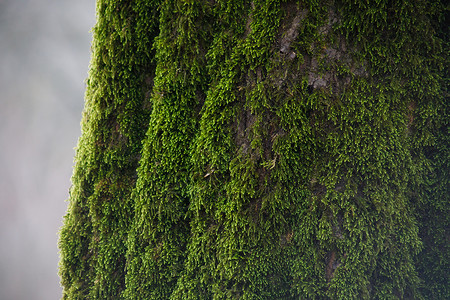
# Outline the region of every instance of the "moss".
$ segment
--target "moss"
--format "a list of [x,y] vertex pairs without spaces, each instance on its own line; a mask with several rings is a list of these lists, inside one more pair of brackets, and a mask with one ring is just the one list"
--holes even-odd
[[154,76],[152,41],[158,33],[158,26],[155,20],[157,13],[148,1],[136,1],[132,3],[125,1],[98,1],[97,6],[97,23],[93,30],[94,38],[92,59],[87,85],[85,109],[83,115],[82,128],[83,134],[78,143],[75,168],[72,180],[68,213],[65,217],[65,224],[60,233],[61,265],[60,272],[64,299],[114,298],[125,286],[125,277],[123,272],[125,265],[126,242],[134,205],[130,200],[130,193],[136,182],[136,169],[139,161],[140,143],[143,138],[149,117],[149,106],[145,95],[149,82],[145,79]]
[[189,203],[189,191],[191,163],[189,159],[189,153],[194,135],[198,128],[197,121],[199,110],[203,101],[204,89],[207,83],[204,59],[199,55],[207,42],[208,35],[194,28],[208,28],[209,8],[198,3],[167,1],[161,11],[160,24],[160,33],[155,43],[157,67],[155,81],[151,99],[153,106],[146,137],[143,142],[142,158],[138,173],[138,180],[133,196],[135,203],[135,215],[128,241],[126,290],[124,296],[128,299],[168,299],[184,265],[186,243],[189,237],[189,223],[185,218]]
[[[448,110],[444,102],[448,42],[434,17],[442,15],[442,4],[419,0],[409,1],[226,1],[212,2],[168,0],[161,2],[134,1],[98,2],[98,22],[94,30],[93,56],[86,97],[86,103],[68,211],[61,234],[61,274],[65,298],[178,299],[362,299],[444,297],[448,294],[439,264],[447,266],[445,242],[446,237],[447,153]],[[439,258],[439,263],[428,260],[429,254]],[[432,213],[442,217],[438,220],[430,218]]]

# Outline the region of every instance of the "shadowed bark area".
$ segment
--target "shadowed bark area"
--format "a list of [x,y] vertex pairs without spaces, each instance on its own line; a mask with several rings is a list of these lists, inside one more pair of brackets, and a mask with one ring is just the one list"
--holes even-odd
[[349,299],[420,298],[422,294],[445,298],[449,292],[437,279],[442,270],[435,267],[427,273],[421,253],[438,253],[446,265],[446,245],[432,246],[448,225],[448,217],[432,223],[423,213],[431,208],[444,217],[448,201],[444,180],[448,169],[446,132],[448,124],[445,87],[448,40],[442,32],[443,5],[420,0],[397,2],[380,1],[366,4],[353,1],[191,1],[169,0],[156,3],[135,1],[107,3],[99,0],[92,69],[90,74],[82,136],[79,145],[69,209],[61,235],[61,274],[65,298],[182,299]]

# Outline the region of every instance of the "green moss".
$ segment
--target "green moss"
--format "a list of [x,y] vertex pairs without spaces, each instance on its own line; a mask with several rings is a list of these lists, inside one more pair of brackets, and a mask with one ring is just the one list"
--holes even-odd
[[126,242],[134,205],[130,200],[130,193],[136,181],[136,171],[141,147],[140,142],[144,136],[149,116],[149,106],[144,96],[145,92],[148,87],[148,79],[155,75],[152,60],[152,41],[159,31],[155,19],[157,12],[153,11],[153,6],[145,1],[137,1],[132,4],[126,1],[105,2],[99,1],[97,5],[97,23],[93,30],[94,36],[92,60],[87,85],[85,110],[83,114],[82,129],[83,133],[78,144],[68,212],[65,218],[65,224],[60,233],[61,263],[60,273],[64,287],[63,298],[68,299],[114,298],[125,286],[125,277],[123,272],[125,265]]
[[184,265],[186,243],[189,237],[189,223],[185,218],[189,203],[189,191],[191,163],[189,157],[192,141],[198,127],[197,120],[208,78],[205,71],[205,61],[199,54],[207,43],[208,35],[204,32],[196,31],[195,27],[207,30],[210,12],[208,7],[195,3],[167,1],[161,11],[160,24],[160,33],[155,43],[157,64],[155,82],[151,98],[153,108],[146,137],[143,143],[142,159],[138,172],[138,180],[133,196],[135,203],[135,216],[128,240],[127,287],[124,297],[128,299],[165,299],[169,297]]
[[[435,18],[443,12],[440,2],[415,1],[226,1],[212,2],[169,0],[161,2],[134,1],[98,2],[98,22],[94,30],[93,56],[86,100],[68,213],[61,234],[61,274],[65,298],[187,299],[325,299],[446,298],[444,265],[448,265],[446,241],[448,189],[448,109],[444,102],[448,41]],[[430,262],[430,255],[439,259]]]

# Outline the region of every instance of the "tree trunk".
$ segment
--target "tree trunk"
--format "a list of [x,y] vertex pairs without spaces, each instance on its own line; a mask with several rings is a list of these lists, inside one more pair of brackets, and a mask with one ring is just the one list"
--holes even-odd
[[[67,212],[60,235],[63,299],[342,299],[421,298],[421,294],[443,299],[450,294],[445,282],[448,263],[448,136],[448,104],[445,86],[448,46],[442,3],[422,0],[396,1],[270,1],[113,1],[97,0],[98,21],[94,29],[93,56],[87,85],[86,102]],[[439,255],[439,265],[420,256],[421,249],[425,255]],[[442,218],[431,222],[427,214],[431,210]]]

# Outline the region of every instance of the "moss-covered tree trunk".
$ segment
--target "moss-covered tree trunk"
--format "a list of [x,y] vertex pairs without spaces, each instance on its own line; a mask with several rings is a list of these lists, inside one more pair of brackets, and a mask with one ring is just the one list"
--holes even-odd
[[448,275],[449,264],[448,99],[448,35],[443,4],[438,1],[415,0],[403,1],[299,1],[97,0],[98,21],[94,29],[93,54],[87,86],[86,101],[68,209],[60,235],[61,262],[60,271],[64,299],[382,299],[449,298]]

